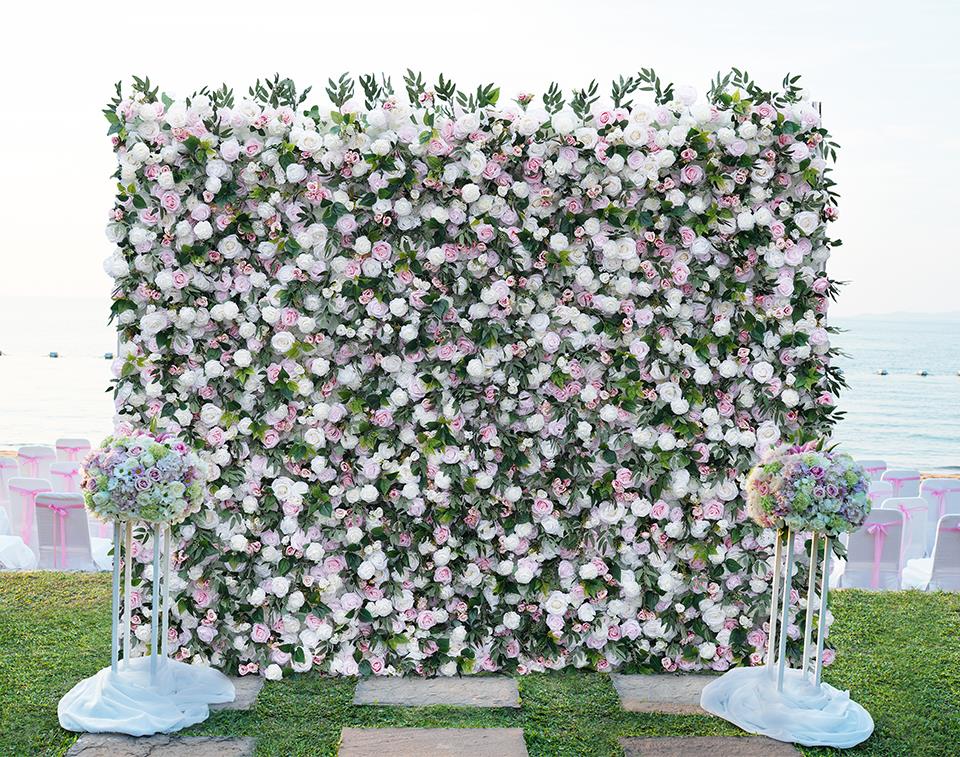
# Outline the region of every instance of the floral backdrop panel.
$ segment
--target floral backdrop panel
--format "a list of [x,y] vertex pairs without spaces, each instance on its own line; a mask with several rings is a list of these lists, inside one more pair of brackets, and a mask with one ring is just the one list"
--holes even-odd
[[705,93],[666,84],[648,69],[615,83],[608,99],[594,85],[567,94],[557,87],[504,104],[493,84],[463,91],[443,76],[433,87],[411,71],[397,87],[385,75],[329,80],[327,106],[311,105],[289,79],[258,81],[243,98],[225,86],[174,100],[140,78],[105,109],[119,166],[108,234],[116,248],[106,265],[116,284],[113,312],[124,344],[116,364],[116,402],[124,424],[171,432],[200,449],[208,467],[210,501],[178,531],[178,605],[169,635],[176,656],[272,677],[313,668],[332,674],[443,673],[575,667],[691,670],[762,661],[772,536],[747,521],[740,482],[761,451],[779,442],[828,436],[842,378],[833,366],[825,317],[835,287],[824,271],[832,246],[825,226],[836,214],[828,163],[835,150],[815,108],[788,76],[781,91],[766,92],[739,70],[716,79]]

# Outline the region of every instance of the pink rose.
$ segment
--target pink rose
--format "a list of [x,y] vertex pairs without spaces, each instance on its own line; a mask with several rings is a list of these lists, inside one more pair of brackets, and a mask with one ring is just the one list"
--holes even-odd
[[695,185],[699,184],[704,179],[705,173],[703,169],[698,165],[692,164],[684,167],[681,171],[681,181],[686,184]]
[[250,636],[252,641],[255,643],[264,643],[269,640],[271,633],[270,629],[265,625],[261,623],[255,623],[252,627]]

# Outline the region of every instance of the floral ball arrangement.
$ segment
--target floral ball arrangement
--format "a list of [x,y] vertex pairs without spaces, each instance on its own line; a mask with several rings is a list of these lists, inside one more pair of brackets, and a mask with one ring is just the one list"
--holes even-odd
[[105,520],[141,521],[151,523],[177,523],[198,510],[203,503],[205,490],[206,466],[186,444],[174,438],[140,432],[107,437],[100,448],[90,454],[83,464],[81,488],[87,508],[96,516]]
[[872,508],[868,496],[869,478],[848,454],[819,450],[812,443],[802,446],[781,446],[774,449],[750,472],[746,485],[748,509],[751,518],[760,525],[767,528],[818,532],[831,537],[859,528]]

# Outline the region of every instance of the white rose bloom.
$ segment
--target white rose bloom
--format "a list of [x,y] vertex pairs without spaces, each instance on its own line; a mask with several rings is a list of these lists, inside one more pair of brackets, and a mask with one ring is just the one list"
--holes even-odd
[[283,331],[281,332],[277,332],[271,339],[271,347],[277,352],[282,353],[286,353],[292,348],[296,341],[295,337],[289,332]]
[[762,360],[761,362],[755,363],[752,371],[754,380],[761,384],[766,383],[773,377],[774,370],[772,365]]

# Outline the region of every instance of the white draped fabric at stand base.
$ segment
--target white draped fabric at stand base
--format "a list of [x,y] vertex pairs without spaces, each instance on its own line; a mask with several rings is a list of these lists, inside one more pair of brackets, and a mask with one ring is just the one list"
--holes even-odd
[[115,673],[109,666],[77,684],[61,700],[57,708],[61,726],[67,730],[78,732],[113,732],[136,736],[175,732],[208,718],[210,704],[234,701],[235,694],[233,683],[219,671],[205,666],[191,665],[164,657],[158,667],[156,685],[150,684],[150,657],[139,657],[131,660],[128,668],[122,662]]
[[823,682],[818,686],[804,677],[800,670],[792,669],[785,670],[784,691],[778,692],[776,678],[769,667],[735,668],[704,687],[701,697],[701,708],[733,723],[746,731],[767,736],[781,741],[797,743],[806,746],[831,746],[839,748],[849,748],[867,739],[875,729],[872,717],[863,707],[850,699],[848,692],[839,690]]

